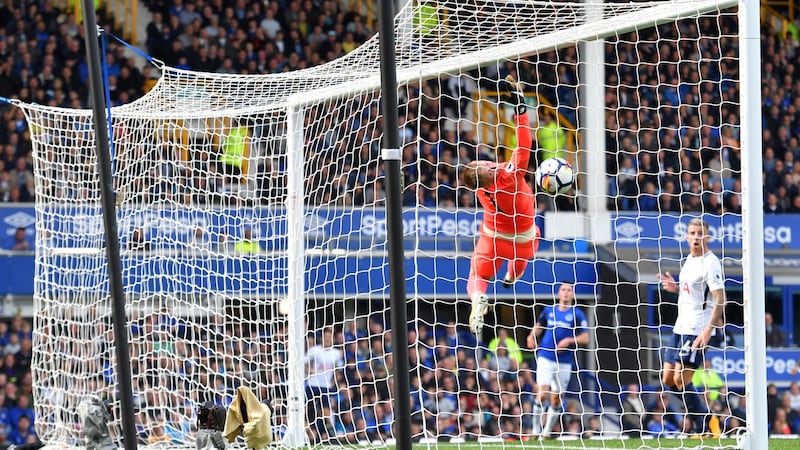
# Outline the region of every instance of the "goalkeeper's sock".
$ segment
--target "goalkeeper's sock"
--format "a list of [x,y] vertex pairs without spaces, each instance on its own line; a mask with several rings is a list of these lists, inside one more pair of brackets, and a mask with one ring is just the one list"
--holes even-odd
[[540,403],[536,402],[533,406],[533,435],[540,435],[542,431],[542,420],[543,408]]
[[551,405],[548,409],[546,423],[542,435],[543,437],[548,438],[550,437],[554,428],[560,417],[561,412],[559,407],[555,408]]

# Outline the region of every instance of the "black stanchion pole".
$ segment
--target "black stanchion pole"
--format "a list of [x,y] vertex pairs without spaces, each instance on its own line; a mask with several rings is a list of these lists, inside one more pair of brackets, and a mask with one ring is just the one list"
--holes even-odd
[[82,6],[87,57],[95,134],[96,146],[106,242],[106,250],[112,311],[112,318],[117,361],[116,376],[119,397],[121,404],[121,418],[123,434],[123,445],[126,450],[137,450],[137,437],[135,425],[132,389],[130,355],[128,351],[127,318],[125,312],[125,301],[122,280],[119,244],[117,228],[115,198],[114,193],[109,140],[109,132],[106,119],[105,90],[101,67],[101,62],[104,55],[99,54],[98,31],[93,0],[82,0]]
[[384,128],[382,155],[386,177],[387,246],[389,261],[389,272],[393,357],[395,438],[397,450],[411,450],[411,433],[410,388],[407,326],[408,326],[405,284],[402,218],[402,194],[401,151],[399,144],[396,61],[395,57],[394,16],[393,0],[380,0],[379,35],[382,107]]

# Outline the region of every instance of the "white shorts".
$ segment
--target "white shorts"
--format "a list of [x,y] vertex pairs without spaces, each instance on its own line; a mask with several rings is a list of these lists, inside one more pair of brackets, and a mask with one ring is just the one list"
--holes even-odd
[[572,373],[572,365],[568,363],[559,363],[543,357],[536,357],[536,381],[539,386],[550,385],[550,392],[555,393],[561,393],[566,390],[570,381]]

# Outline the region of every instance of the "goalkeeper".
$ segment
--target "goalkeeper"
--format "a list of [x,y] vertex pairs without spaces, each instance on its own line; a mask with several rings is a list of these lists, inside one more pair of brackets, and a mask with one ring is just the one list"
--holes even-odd
[[473,253],[467,287],[467,292],[471,300],[470,327],[473,333],[479,334],[484,324],[484,316],[488,309],[488,298],[486,294],[489,282],[496,277],[502,263],[508,260],[508,269],[503,281],[504,287],[510,287],[524,271],[537,251],[540,233],[534,222],[535,198],[532,188],[525,179],[531,155],[532,135],[526,106],[520,85],[510,75],[500,82],[500,89],[506,92],[502,98],[513,106],[516,129],[517,146],[509,162],[471,161],[463,172],[463,182],[466,187],[477,191],[477,197],[484,210],[479,239]]

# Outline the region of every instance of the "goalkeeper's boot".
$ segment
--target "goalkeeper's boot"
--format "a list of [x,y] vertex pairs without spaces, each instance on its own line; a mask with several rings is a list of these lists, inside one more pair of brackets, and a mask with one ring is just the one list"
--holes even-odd
[[515,283],[516,279],[512,278],[510,274],[506,274],[502,281],[502,286],[507,289],[508,289],[512,288],[514,283]]
[[472,299],[472,304],[470,316],[470,330],[476,335],[480,333],[484,325],[484,316],[488,309],[488,296],[485,294],[475,294]]

